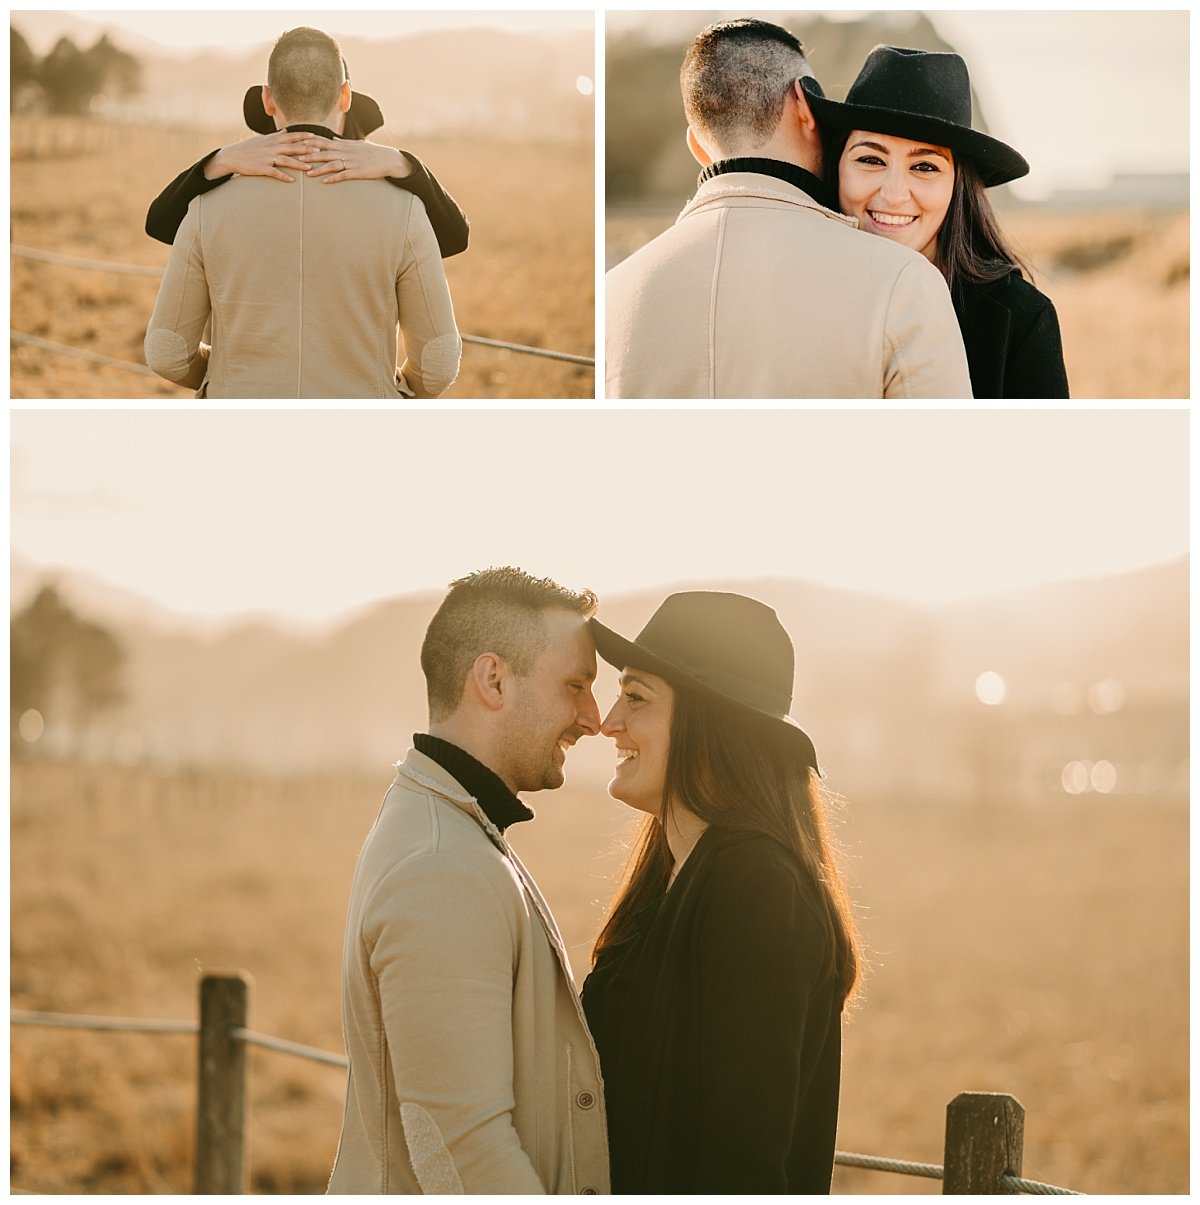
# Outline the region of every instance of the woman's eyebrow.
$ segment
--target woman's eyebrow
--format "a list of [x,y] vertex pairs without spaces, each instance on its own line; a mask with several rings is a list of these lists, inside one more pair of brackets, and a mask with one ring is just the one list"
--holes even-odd
[[884,146],[878,143],[866,140],[860,140],[852,145],[851,149],[856,149],[859,147],[864,147],[887,154],[889,150]]
[[649,683],[635,673],[629,672],[624,672],[620,678],[620,685],[623,687],[631,683],[636,683],[648,690],[653,689]]
[[909,152],[909,158],[927,155],[937,155],[949,162],[949,157],[944,150],[933,146],[915,148]]

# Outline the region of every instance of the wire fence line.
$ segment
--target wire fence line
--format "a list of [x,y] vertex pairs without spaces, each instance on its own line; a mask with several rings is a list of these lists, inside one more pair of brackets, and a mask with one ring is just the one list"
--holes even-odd
[[945,1177],[942,1165],[937,1165],[885,1158],[885,1157],[837,1151],[834,1157],[835,1163],[845,1166],[941,1180]]
[[261,1034],[243,1027],[235,1027],[230,1034],[232,1038],[247,1044],[309,1060],[315,1062],[348,1070],[349,1062],[347,1057],[283,1039]]
[[[20,245],[10,245],[10,251],[14,256],[40,262],[115,274],[161,278],[165,269],[147,265],[128,264],[89,259]],[[462,342],[591,367],[595,367],[595,358],[472,335],[461,335]],[[22,335],[10,330],[10,336],[18,341],[65,354],[71,354],[156,375],[146,366],[81,351],[45,341],[35,342],[36,336]]]
[[102,1031],[195,1034],[200,1030],[197,1021],[110,1017],[64,1014],[22,1010],[10,1010],[10,1024],[32,1026]]
[[10,341],[26,345],[91,362],[121,368],[142,375],[150,376],[159,379],[156,373],[146,365],[136,362],[108,356],[103,354],[75,348],[40,338],[36,336],[10,329]]
[[[836,1151],[834,1158],[835,1163],[844,1166],[939,1180],[944,1180],[944,1169],[942,1165],[915,1162],[849,1152]],[[1001,1183],[1012,1192],[1036,1195],[1086,1195],[1076,1191],[1007,1174],[1001,1177]]]
[[1007,1173],[1001,1180],[1002,1184],[1014,1192],[1036,1195],[1087,1195],[1080,1192],[1018,1177]]
[[[16,1025],[116,1032],[199,1035],[202,1023],[194,1021],[111,1017],[65,1014],[24,1010],[10,1010],[10,1023]],[[231,1026],[226,1033],[232,1042],[261,1048],[344,1070],[349,1067],[346,1056],[257,1032],[244,1026]],[[834,1163],[843,1166],[945,1181],[944,1166],[851,1152],[835,1151]],[[1075,1191],[1005,1173],[999,1177],[999,1185],[1008,1192],[1036,1195],[1086,1195]]]

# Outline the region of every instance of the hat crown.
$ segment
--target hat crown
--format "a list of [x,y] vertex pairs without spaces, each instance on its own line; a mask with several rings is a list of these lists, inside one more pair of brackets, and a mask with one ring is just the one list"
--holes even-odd
[[873,49],[846,97],[846,103],[890,109],[968,127],[972,126],[972,106],[970,78],[965,61],[956,53],[915,50],[883,45]]
[[795,649],[773,608],[746,596],[715,591],[691,591],[672,594],[664,601],[639,634],[636,644],[676,667],[701,684],[753,708],[781,717],[786,716],[791,706]]

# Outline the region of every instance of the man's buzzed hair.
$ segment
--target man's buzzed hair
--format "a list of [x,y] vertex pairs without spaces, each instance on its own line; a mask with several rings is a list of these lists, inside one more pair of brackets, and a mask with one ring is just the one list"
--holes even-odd
[[269,60],[267,83],[276,104],[291,122],[314,121],[322,119],[332,111],[338,99],[338,93],[346,78],[342,53],[338,43],[324,32],[309,27],[302,27],[285,32],[275,43]]
[[591,617],[598,607],[597,596],[589,590],[574,592],[547,578],[535,578],[518,568],[507,567],[483,569],[453,582],[428,627],[421,650],[421,666],[426,678],[430,721],[438,721],[452,715],[459,706],[465,681],[477,657],[488,652],[503,658],[517,676],[528,676],[547,642],[543,612],[553,607],[577,613],[583,620]]
[[788,87],[796,78],[813,75],[801,43],[791,32],[777,25],[750,17],[711,24],[692,41],[681,68],[681,86],[687,122],[721,146],[746,137],[755,145],[762,145],[774,134],[781,117]]

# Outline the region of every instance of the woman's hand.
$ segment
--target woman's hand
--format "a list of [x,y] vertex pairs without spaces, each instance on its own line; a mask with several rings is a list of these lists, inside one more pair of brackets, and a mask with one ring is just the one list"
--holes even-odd
[[285,130],[266,135],[255,135],[220,149],[205,166],[204,175],[209,181],[233,173],[248,176],[264,176],[290,183],[295,178],[281,169],[290,168],[296,171],[305,171],[305,165],[297,157],[301,144],[313,136],[304,132],[289,132]]
[[311,133],[306,135],[307,145],[298,156],[311,177],[324,177],[324,183],[336,183],[345,180],[361,179],[404,178],[412,173],[412,164],[403,153],[395,148],[365,140],[329,139]]

